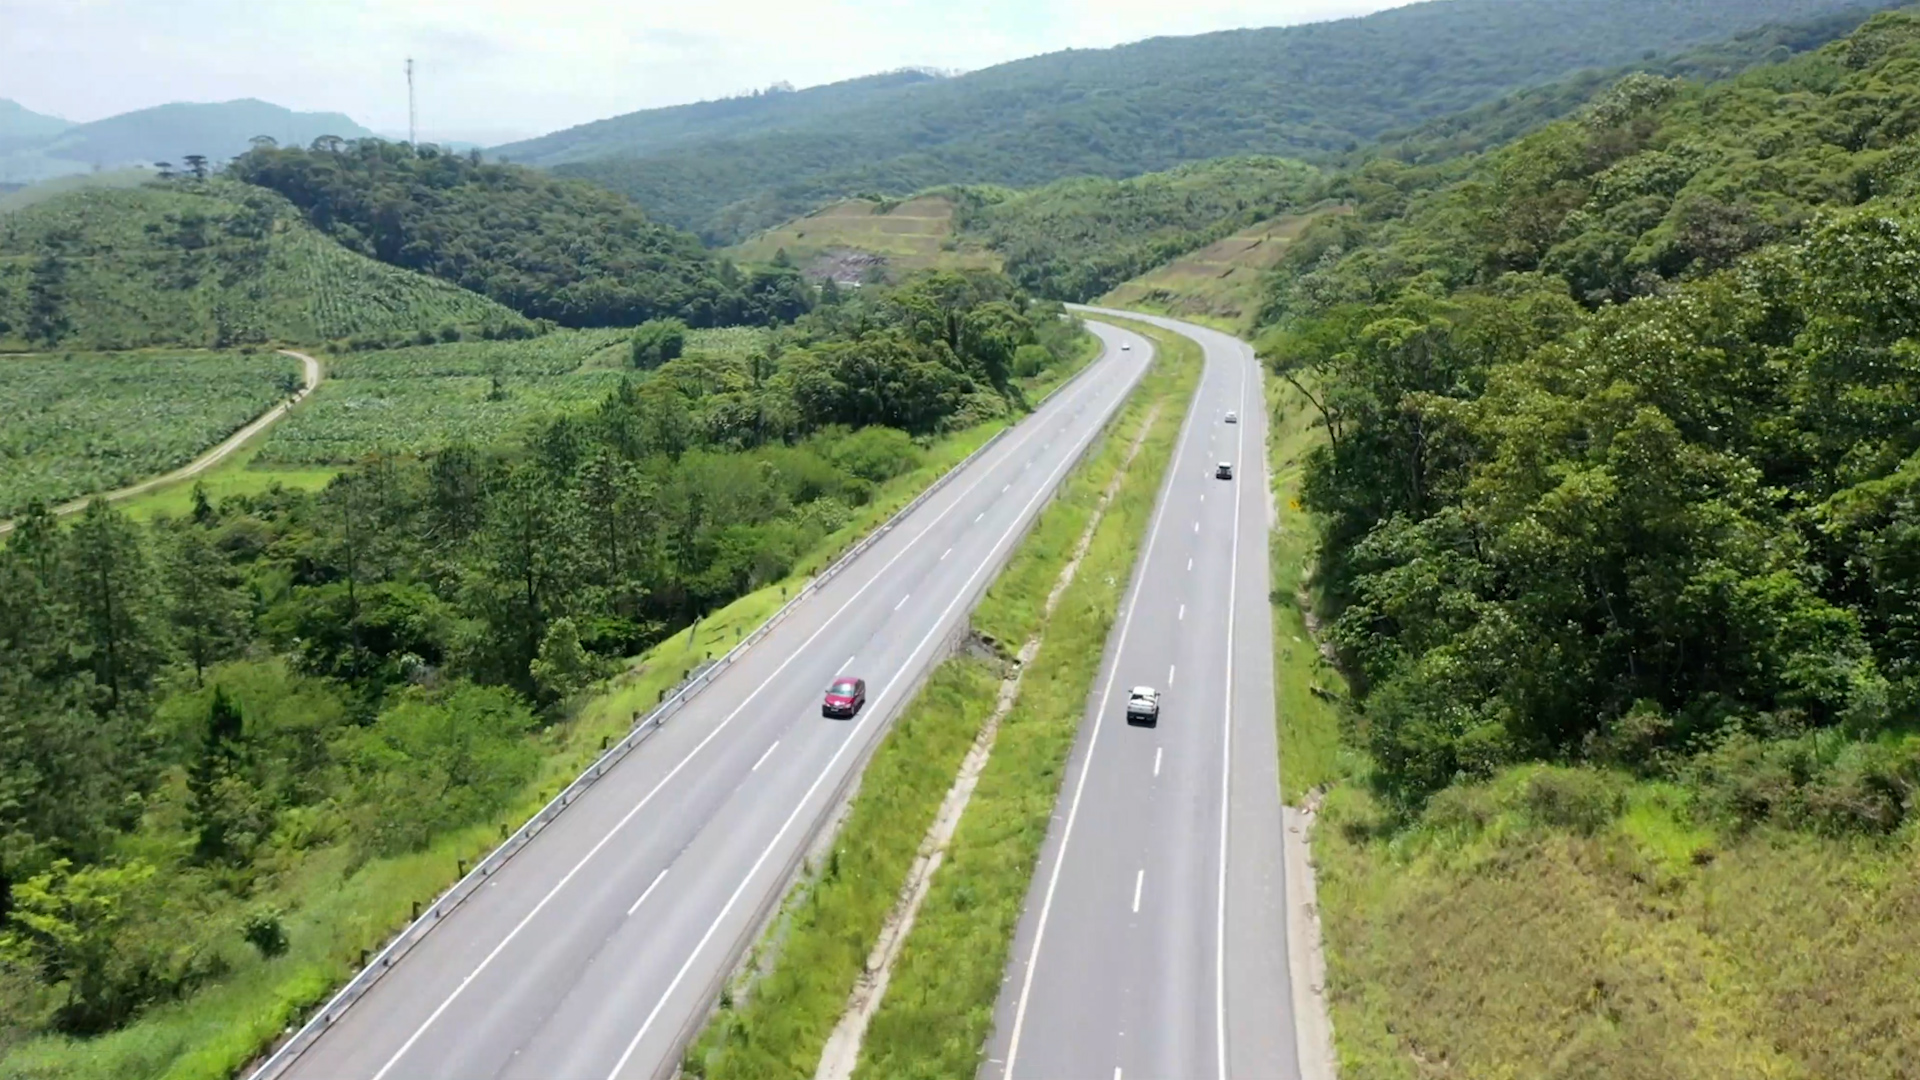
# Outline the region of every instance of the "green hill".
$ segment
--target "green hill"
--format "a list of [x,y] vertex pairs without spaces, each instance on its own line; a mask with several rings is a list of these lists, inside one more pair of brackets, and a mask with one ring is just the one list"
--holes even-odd
[[742,96],[655,109],[601,120],[495,148],[488,155],[518,163],[546,167],[599,157],[644,155],[674,146],[780,130],[886,99],[896,90],[938,81],[940,76],[917,70],[907,69],[799,90],[780,87]]
[[961,232],[1002,255],[1007,273],[1026,288],[1042,296],[1069,301],[1089,301],[1128,278],[1298,204],[1320,178],[1314,167],[1286,159],[1250,157],[1205,162],[1123,180],[1082,176],[1002,198],[981,199],[962,210]]
[[[1920,8],[1877,15],[1841,43],[1710,86],[1632,75],[1578,114],[1476,157],[1433,167],[1377,159],[1339,183],[1354,212],[1312,224],[1279,260],[1261,352],[1275,369],[1285,503],[1281,605],[1303,584],[1354,694],[1316,721],[1283,719],[1283,774],[1293,796],[1329,787],[1315,834],[1331,1003],[1345,1077],[1416,1078],[1437,1061],[1458,1076],[1910,1078],[1920,1037],[1920,937],[1907,913],[1920,903],[1920,729],[1920,298]],[[1335,696],[1333,671],[1309,675],[1313,695]],[[1313,656],[1298,636],[1276,662]]]
[[733,242],[844,196],[876,191],[903,194],[950,183],[1034,186],[1075,175],[1130,176],[1200,160],[1246,154],[1316,157],[1338,156],[1380,136],[1587,68],[1609,67],[1718,40],[1769,23],[1798,21],[1858,6],[1853,0],[1752,0],[1737,5],[1705,0],[1444,0],[1336,22],[1152,40],[1106,50],[1075,50],[1004,64],[963,76],[844,91],[836,104],[797,111],[778,127],[763,113],[757,131],[718,126],[702,137],[681,129],[670,142],[659,136],[667,121],[653,110],[594,124],[591,148],[566,133],[496,151],[518,160],[558,162],[557,170],[626,192],[661,221],[694,230],[710,242]]
[[223,346],[264,341],[310,342],[359,335],[432,335],[458,326],[489,334],[525,332],[527,324],[519,315],[475,293],[349,252],[308,226],[285,200],[269,192],[227,181],[183,182],[130,189],[89,189],[51,199],[0,217],[0,348],[115,349],[157,345]]
[[809,295],[793,271],[773,269],[744,274],[712,258],[692,235],[654,223],[621,195],[518,165],[482,164],[477,154],[464,156],[370,139],[318,149],[256,149],[234,161],[227,175],[275,191],[295,203],[316,227],[356,251],[394,265],[443,278],[522,312],[573,327],[630,326],[655,317],[674,316],[698,326],[790,320],[808,307]]

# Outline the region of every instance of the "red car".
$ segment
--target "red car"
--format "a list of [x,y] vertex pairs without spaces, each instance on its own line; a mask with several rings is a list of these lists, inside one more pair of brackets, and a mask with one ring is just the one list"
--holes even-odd
[[826,717],[853,717],[864,706],[866,699],[866,685],[863,679],[848,677],[841,677],[836,679],[826,691],[822,712]]

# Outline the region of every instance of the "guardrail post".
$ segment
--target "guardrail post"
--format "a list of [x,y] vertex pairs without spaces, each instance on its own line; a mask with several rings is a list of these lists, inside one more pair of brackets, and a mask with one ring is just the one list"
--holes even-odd
[[457,876],[464,877],[467,872],[467,862],[464,858],[456,859],[458,870]]
[[416,922],[420,919],[421,903],[417,899],[412,902],[412,920]]

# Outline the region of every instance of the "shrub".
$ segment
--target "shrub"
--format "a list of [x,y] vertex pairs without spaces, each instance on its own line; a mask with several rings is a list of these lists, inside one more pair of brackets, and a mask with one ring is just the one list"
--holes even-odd
[[1522,797],[1523,803],[1530,817],[1539,824],[1568,829],[1584,835],[1592,835],[1615,819],[1624,810],[1625,800],[1622,785],[1611,775],[1585,769],[1544,767],[1527,778]]

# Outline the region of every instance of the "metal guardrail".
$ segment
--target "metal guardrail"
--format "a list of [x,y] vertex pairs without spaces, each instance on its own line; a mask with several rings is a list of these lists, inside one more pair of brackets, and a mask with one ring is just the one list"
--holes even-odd
[[[809,598],[986,453],[1018,425],[1013,423],[998,431],[800,588],[796,594],[726,653],[691,678],[631,727],[629,733],[606,751],[502,843],[495,847],[374,955],[330,1000],[250,1074],[249,1080],[275,1080],[409,952],[591,786],[665,724],[674,715],[787,618],[801,602]],[[1033,404],[1034,413],[1096,366],[1098,357]]]

